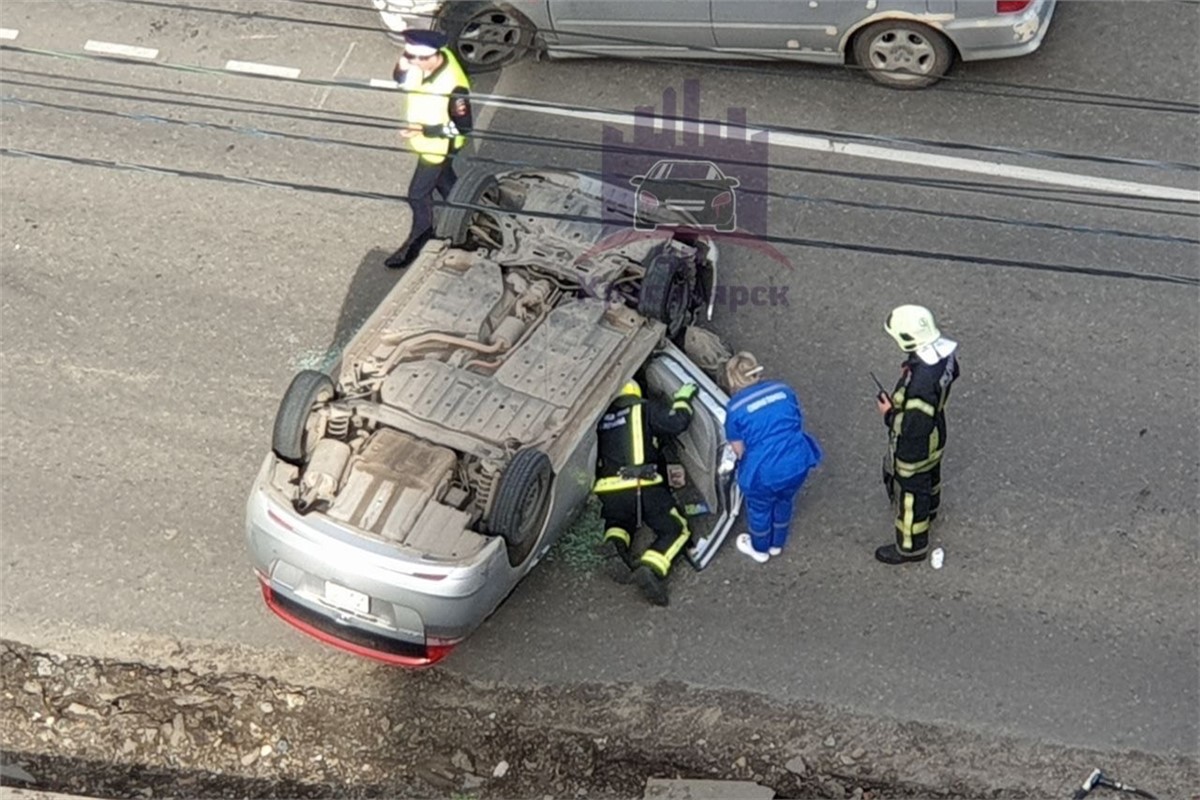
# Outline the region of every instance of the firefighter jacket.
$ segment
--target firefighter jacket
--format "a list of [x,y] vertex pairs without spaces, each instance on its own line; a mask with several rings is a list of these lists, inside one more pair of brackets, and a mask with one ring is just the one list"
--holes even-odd
[[470,87],[469,79],[451,50],[444,48],[440,52],[444,58],[442,66],[426,77],[419,69],[413,68],[395,75],[406,95],[405,121],[422,126],[422,132],[408,139],[409,146],[426,162],[432,164],[442,163],[447,155],[456,152],[465,145],[465,135],[472,129],[472,116],[468,95]]
[[745,449],[737,468],[737,481],[745,493],[774,492],[797,486],[811,468],[820,463],[823,453],[816,440],[804,430],[804,420],[801,405],[793,389],[782,382],[766,381],[741,389],[730,398],[725,421],[725,434],[728,441],[742,441]]
[[927,471],[939,463],[947,438],[944,410],[952,383],[959,377],[960,371],[956,354],[951,352],[933,364],[927,364],[915,354],[910,354],[902,369],[901,375],[891,396],[892,407],[884,416],[885,424],[889,427],[894,474],[903,479]]
[[658,437],[678,435],[687,429],[691,422],[692,410],[690,402],[677,399],[668,409],[634,395],[620,395],[609,407],[598,425],[598,448],[597,481],[593,491],[599,493],[610,492],[662,483],[663,477],[659,467],[661,459]]

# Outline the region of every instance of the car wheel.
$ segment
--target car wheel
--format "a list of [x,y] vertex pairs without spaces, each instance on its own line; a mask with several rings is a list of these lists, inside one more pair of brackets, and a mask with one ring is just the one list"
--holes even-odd
[[954,57],[953,50],[944,36],[928,26],[905,20],[883,20],[866,27],[855,36],[853,50],[857,64],[866,69],[872,78],[881,83],[895,88],[908,89],[922,88],[937,82],[950,67]]
[[516,566],[524,562],[532,551],[548,515],[551,497],[552,471],[549,457],[538,449],[529,448],[518,451],[500,475],[488,520],[488,528],[491,533],[502,537],[507,545],[510,564]]
[[649,253],[643,263],[645,269],[638,301],[638,312],[644,316],[663,322],[667,326],[666,337],[673,341],[678,340],[691,320],[692,304],[692,293],[694,276],[688,265],[663,245],[655,248]]
[[288,463],[299,466],[305,463],[316,444],[324,434],[323,424],[319,416],[313,413],[316,407],[331,400],[335,394],[332,380],[323,373],[311,370],[305,370],[298,373],[293,379],[282,399],[275,420],[272,439],[272,448],[277,457]]
[[447,2],[439,25],[449,38],[451,45],[463,66],[468,72],[479,73],[496,70],[525,58],[534,48],[534,27],[524,16],[505,6],[488,3]]
[[474,166],[459,177],[446,200],[448,205],[442,208],[437,218],[435,229],[438,238],[448,239],[453,246],[477,248],[500,249],[503,244],[503,229],[497,215],[488,213],[487,208],[501,208],[500,188],[495,176],[489,169]]

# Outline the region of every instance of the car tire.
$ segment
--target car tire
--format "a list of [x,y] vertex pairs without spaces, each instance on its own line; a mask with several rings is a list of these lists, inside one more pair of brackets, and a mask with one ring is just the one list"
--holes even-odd
[[[493,171],[481,166],[473,166],[458,178],[436,220],[435,229],[438,238],[449,240],[452,246],[463,247],[472,241],[471,226],[476,223],[477,217],[486,213],[479,211],[478,206],[491,206],[500,207],[499,185]],[[494,247],[493,242],[475,241],[477,246]],[[491,227],[500,233],[498,223],[494,220]]]
[[534,51],[535,29],[528,19],[507,4],[484,2],[450,2],[445,5],[438,25],[448,37],[452,48],[467,73],[483,73],[493,71],[526,58]]
[[867,71],[870,76],[881,84],[900,89],[914,89],[926,87],[935,83],[947,72],[954,60],[954,50],[944,35],[928,26],[903,19],[888,19],[871,24],[856,33],[853,44],[855,62]]
[[272,438],[272,449],[277,457],[290,464],[301,466],[306,462],[316,443],[325,432],[314,427],[313,412],[315,407],[332,399],[334,395],[334,384],[328,375],[312,370],[305,370],[298,373],[293,379],[282,399],[275,419]]
[[549,512],[553,474],[549,457],[543,452],[534,448],[526,448],[518,451],[500,475],[488,520],[488,532],[503,538],[507,547],[510,564],[516,566],[524,562],[533,550]]
[[638,300],[638,312],[642,315],[662,322],[667,326],[666,337],[673,341],[679,340],[692,319],[692,304],[694,271],[664,244],[654,248],[643,261],[644,274]]

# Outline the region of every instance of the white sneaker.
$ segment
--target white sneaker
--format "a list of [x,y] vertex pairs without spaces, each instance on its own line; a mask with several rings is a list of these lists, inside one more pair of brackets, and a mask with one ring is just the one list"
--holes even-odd
[[769,556],[779,556],[782,552],[782,548],[776,547],[772,547],[768,549]]
[[749,534],[743,533],[738,536],[736,540],[736,546],[739,551],[747,555],[759,563],[766,563],[769,559],[769,555],[755,550]]

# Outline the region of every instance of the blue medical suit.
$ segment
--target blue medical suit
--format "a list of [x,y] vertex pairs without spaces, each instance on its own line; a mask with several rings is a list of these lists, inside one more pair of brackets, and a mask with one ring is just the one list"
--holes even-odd
[[766,552],[771,548],[782,548],[787,540],[796,495],[811,469],[820,463],[823,454],[816,440],[803,430],[803,413],[795,391],[777,380],[754,384],[734,394],[729,403],[725,424],[727,441],[742,441],[745,447],[744,454],[738,463],[737,478],[746,502],[749,531],[755,551]]

